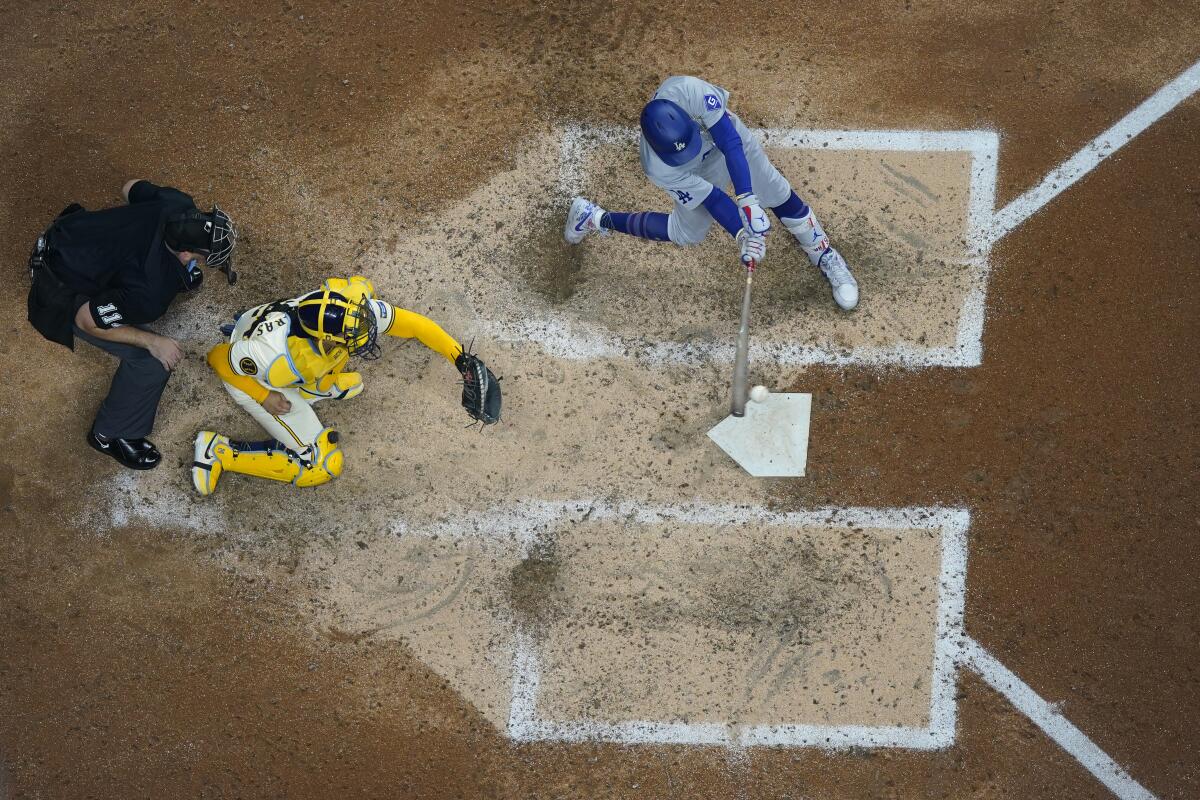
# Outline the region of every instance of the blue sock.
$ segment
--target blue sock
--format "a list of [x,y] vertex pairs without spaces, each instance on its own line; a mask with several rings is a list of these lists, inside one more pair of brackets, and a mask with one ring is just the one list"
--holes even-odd
[[657,212],[639,212],[635,213],[607,212],[601,217],[600,226],[605,229],[612,230],[642,238],[657,241],[669,241],[668,230],[668,214]]
[[806,203],[798,197],[798,196],[793,190],[789,197],[783,204],[776,206],[772,209],[776,215],[781,221],[785,218],[790,219],[800,219],[806,216],[810,210]]

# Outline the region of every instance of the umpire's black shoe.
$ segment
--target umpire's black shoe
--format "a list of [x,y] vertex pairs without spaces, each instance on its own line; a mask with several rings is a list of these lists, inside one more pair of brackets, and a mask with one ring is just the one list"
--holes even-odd
[[144,438],[130,439],[107,437],[90,431],[87,437],[88,444],[98,451],[109,455],[126,467],[137,470],[147,470],[155,467],[161,462],[161,454],[153,443]]

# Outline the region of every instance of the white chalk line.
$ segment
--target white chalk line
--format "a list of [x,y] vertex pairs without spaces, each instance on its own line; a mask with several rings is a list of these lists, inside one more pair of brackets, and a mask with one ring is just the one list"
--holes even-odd
[[1137,782],[1052,705],[1040,697],[1025,683],[973,639],[967,638],[963,643],[960,657],[963,664],[978,674],[991,686],[1011,702],[1015,708],[1027,717],[1121,800],[1154,800],[1155,796]]
[[[533,638],[518,627],[513,637],[513,681],[507,734],[514,740],[572,742],[592,741],[631,744],[670,744],[823,748],[886,747],[926,750],[945,748],[954,742],[956,721],[955,688],[965,589],[967,510],[936,507],[896,508],[824,508],[784,514],[762,508],[722,504],[663,507],[581,501],[524,503],[490,511],[487,535],[517,538],[525,555],[552,534],[554,525],[586,519],[622,519],[628,524],[649,524],[666,520],[697,524],[755,524],[788,527],[815,527],[941,530],[941,558],[937,615],[931,678],[929,722],[928,727],[794,724],[737,726],[720,723],[684,723],[643,720],[612,723],[593,720],[552,721],[540,718],[536,706],[543,671]],[[437,534],[442,535],[461,528],[460,521],[438,525]]]
[[994,218],[987,235],[988,243],[993,243],[1017,227],[1127,143],[1200,89],[1200,60],[1161,88],[1114,125],[1095,138],[1073,156],[1052,171],[1037,185],[994,214]]
[[168,490],[163,492],[147,493],[137,475],[127,470],[122,470],[102,483],[95,502],[87,504],[75,520],[82,528],[98,531],[106,531],[125,527],[134,523],[148,524],[157,528],[211,532],[224,529],[226,518],[223,502],[218,498],[200,498],[185,491]]
[[[993,131],[850,130],[762,129],[758,131],[766,146],[784,148],[895,151],[962,151],[972,154],[966,239],[972,282],[960,308],[954,348],[928,348],[902,342],[890,347],[824,348],[793,342],[760,343],[753,359],[782,366],[829,365],[896,365],[913,368],[978,366],[982,361],[982,345],[989,266],[988,261],[991,246],[1200,88],[1200,65],[1198,61],[1053,171],[1036,186],[997,212],[995,208],[998,138]],[[556,311],[538,318],[491,325],[488,330],[501,339],[534,341],[554,356],[575,359],[633,357],[652,364],[693,363],[697,358],[730,363],[735,349],[723,343],[653,342],[619,336],[599,325],[574,320]],[[558,189],[566,197],[582,192],[587,153],[596,146],[636,143],[636,128],[572,124],[563,129]]]
[[[965,150],[972,154],[968,231],[981,284],[972,290],[963,306],[955,349],[903,346],[835,351],[787,343],[760,344],[754,357],[783,364],[882,364],[965,367],[981,364],[983,315],[989,248],[1200,88],[1200,65],[1198,61],[1003,209],[993,213],[996,178],[996,134],[986,131],[761,131],[769,145],[840,149],[917,150]],[[949,521],[944,531],[937,643],[929,729],[797,726],[751,726],[742,730],[735,743],[839,747],[885,746],[935,748],[953,743],[955,720],[953,660],[938,656],[956,655],[1003,695],[1120,798],[1154,798],[1062,715],[973,640],[965,639],[962,652],[949,650],[950,631],[961,631],[963,583],[952,578],[954,572],[965,576],[965,527]],[[694,743],[735,744],[727,726],[636,722],[618,724],[545,722],[535,717],[539,675],[531,642],[519,630],[516,636],[513,695],[508,732],[516,739],[643,741],[686,741]],[[732,359],[732,346],[663,342],[647,347],[565,318],[541,323],[523,323],[507,328],[512,335],[540,342],[556,355],[572,358],[628,355],[641,349],[650,361],[688,361],[705,355],[720,360]],[[634,141],[633,129],[571,126],[563,135],[560,187],[569,195],[578,182],[588,145]],[[161,517],[166,509],[152,509],[140,501],[133,509],[110,509],[112,526],[128,524],[130,516]],[[869,509],[834,509],[803,514],[813,525],[822,522],[809,515],[850,518]],[[600,508],[601,513],[642,515],[647,509],[627,507]],[[194,522],[172,511],[172,524]],[[685,518],[681,509],[655,512]],[[574,504],[580,510],[597,507],[594,503],[583,502]],[[721,511],[743,513],[745,507],[728,507]],[[722,507],[712,506],[696,520]]]
[[[1051,172],[1037,185],[994,213],[985,237],[989,246],[1020,225],[1109,157],[1200,89],[1200,61],[1197,61]],[[1058,711],[971,638],[963,644],[963,662],[975,671],[1117,796],[1123,800],[1155,798]]]
[[[735,346],[727,342],[649,342],[620,336],[598,325],[571,319],[561,314],[551,313],[536,319],[484,323],[490,333],[498,339],[509,341],[533,341],[549,355],[571,360],[587,360],[601,358],[633,358],[650,365],[693,365],[700,361],[731,363],[735,356]],[[899,344],[888,347],[863,346],[843,349],[824,348],[797,342],[767,342],[752,339],[750,351],[752,362],[791,366],[826,365],[894,365],[911,368],[979,366],[982,354],[983,292],[977,285],[965,295],[956,345],[952,347],[922,347],[917,345]],[[984,267],[976,265],[975,269],[982,273]]]
[[[902,342],[882,347],[827,348],[795,341],[765,342],[758,338],[752,342],[751,358],[757,363],[773,363],[781,366],[824,365],[896,365],[913,368],[978,366],[981,362],[991,217],[995,202],[998,137],[993,131],[848,130],[758,129],[766,147],[784,148],[910,152],[967,152],[971,160],[965,240],[968,254],[963,263],[971,282],[959,311],[954,347],[928,347]],[[619,335],[597,323],[581,321],[557,311],[541,311],[537,317],[486,323],[487,331],[500,340],[535,342],[551,355],[565,359],[632,358],[650,364],[692,364],[699,360],[727,363],[734,359],[735,348],[724,342],[689,342],[653,341]],[[570,124],[562,132],[557,191],[565,198],[583,192],[587,157],[595,147],[617,144],[631,145],[637,141],[637,129],[629,127]]]

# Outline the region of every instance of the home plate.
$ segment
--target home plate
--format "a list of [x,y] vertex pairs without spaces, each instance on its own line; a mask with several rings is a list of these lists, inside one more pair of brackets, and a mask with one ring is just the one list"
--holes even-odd
[[753,477],[799,477],[805,475],[811,406],[811,393],[771,393],[763,402],[747,402],[744,416],[740,418],[731,415],[708,431],[708,436]]

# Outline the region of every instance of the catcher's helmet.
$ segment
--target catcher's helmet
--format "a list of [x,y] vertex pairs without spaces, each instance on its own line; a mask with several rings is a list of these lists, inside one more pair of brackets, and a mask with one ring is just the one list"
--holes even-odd
[[379,358],[380,350],[377,340],[377,321],[366,296],[356,303],[349,300],[342,294],[326,289],[322,289],[303,296],[297,302],[297,317],[305,333],[315,340],[322,354],[327,355],[327,345],[344,346],[350,355],[368,359]]
[[701,146],[700,126],[678,105],[670,100],[653,99],[643,108],[640,118],[640,125],[642,132],[650,146],[662,161],[671,166],[679,166],[698,156]]
[[169,218],[164,229],[164,239],[173,250],[202,253],[206,255],[206,262],[209,267],[215,267],[224,272],[230,285],[236,281],[237,275],[233,268],[233,252],[237,243],[237,229],[228,214],[214,204],[213,210],[206,213],[194,208]]

